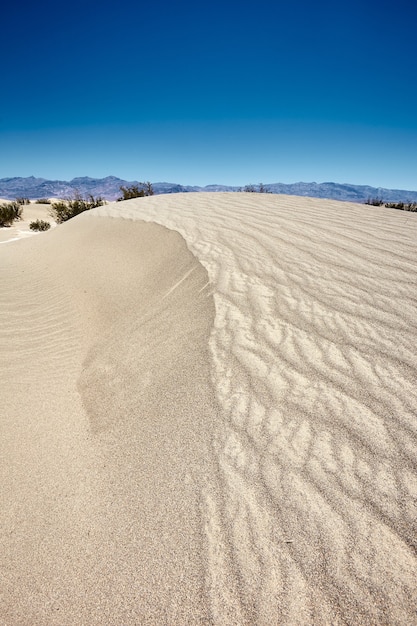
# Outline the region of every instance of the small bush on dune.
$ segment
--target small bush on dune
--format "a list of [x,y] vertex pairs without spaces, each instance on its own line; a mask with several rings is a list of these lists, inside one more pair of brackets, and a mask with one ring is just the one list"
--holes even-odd
[[94,196],[90,195],[84,198],[79,194],[75,194],[74,198],[52,203],[51,205],[50,214],[58,224],[60,224],[72,218],[81,213],[103,205],[105,200],[100,197],[95,198]]
[[38,204],[51,204],[51,201],[47,198],[41,198],[34,201]]
[[120,186],[120,190],[123,195],[116,200],[118,201],[122,201],[135,198],[149,196],[154,195],[154,191],[151,182],[144,182],[137,185],[134,185],[127,187]]
[[407,211],[413,212],[417,212],[417,202],[402,202],[404,201],[396,202],[385,202],[378,198],[370,198],[364,203],[373,206],[380,206],[384,205],[386,208],[390,208]]
[[38,218],[38,220],[31,222],[29,226],[31,230],[38,231],[44,231],[49,230],[51,226],[50,223],[44,220],[39,220]]
[[4,203],[0,205],[0,227],[7,226],[11,226],[15,220],[20,220],[22,215],[22,206],[17,201],[13,201],[8,203]]
[[404,204],[403,202],[399,202],[397,203],[385,203],[385,207],[389,208],[393,208],[401,210],[404,210]]
[[246,185],[243,189],[244,192],[249,193],[271,193],[269,189],[262,183],[258,183],[260,184],[256,187],[255,185],[249,184],[251,185]]
[[16,200],[17,203],[21,205],[29,205],[30,203],[30,202],[29,198],[23,197],[17,197]]
[[403,203],[405,202],[400,202],[396,203],[385,203],[385,207],[414,212],[417,212],[417,202]]
[[365,204],[373,206],[382,206],[384,203],[382,199],[378,198],[368,198],[365,202]]

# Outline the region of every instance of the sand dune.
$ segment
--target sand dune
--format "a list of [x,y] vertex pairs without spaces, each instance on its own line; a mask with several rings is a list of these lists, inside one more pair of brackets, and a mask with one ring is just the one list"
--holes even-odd
[[1,455],[2,483],[0,560],[3,592],[0,611],[4,624],[409,624],[415,622],[416,556],[417,360],[416,215],[393,210],[305,198],[254,194],[175,194],[111,204],[82,215],[46,234],[0,246],[1,276],[0,314],[2,423]]
[[[53,228],[56,225],[54,219],[49,215],[50,205],[40,203],[32,202],[28,205],[24,205],[22,208],[22,219],[13,223],[11,227],[4,228],[0,228],[0,244],[5,242],[14,241],[23,238],[30,237],[39,233],[30,230],[30,222],[37,220],[41,220],[48,221]],[[0,199],[0,204],[10,202],[10,200],[4,200]]]

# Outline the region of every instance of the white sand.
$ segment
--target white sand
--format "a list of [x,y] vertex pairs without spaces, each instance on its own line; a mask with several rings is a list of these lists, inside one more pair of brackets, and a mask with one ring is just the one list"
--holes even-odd
[[5,624],[410,624],[415,622],[416,557],[415,553],[417,426],[416,356],[417,322],[417,215],[389,209],[287,196],[218,193],[157,196],[103,206],[39,237],[0,246],[1,279],[0,314],[2,437],[0,445],[2,480],[0,565],[3,591],[0,614]]

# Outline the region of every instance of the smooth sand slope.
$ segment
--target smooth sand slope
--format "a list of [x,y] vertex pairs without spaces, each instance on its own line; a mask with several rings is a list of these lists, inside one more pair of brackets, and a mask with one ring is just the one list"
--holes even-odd
[[305,198],[254,194],[182,194],[153,197],[106,205],[35,238],[0,245],[1,506],[1,624],[410,624],[416,622],[417,376],[417,215],[400,211]]

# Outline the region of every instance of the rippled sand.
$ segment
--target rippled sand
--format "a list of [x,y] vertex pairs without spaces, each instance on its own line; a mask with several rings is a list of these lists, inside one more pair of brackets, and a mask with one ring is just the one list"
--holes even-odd
[[0,554],[3,594],[0,611],[4,624],[411,624],[416,620],[417,362],[417,215],[391,209],[269,194],[216,194],[157,196],[108,205],[83,215],[49,233],[0,246],[1,277],[0,321],[2,396],[2,540]]

